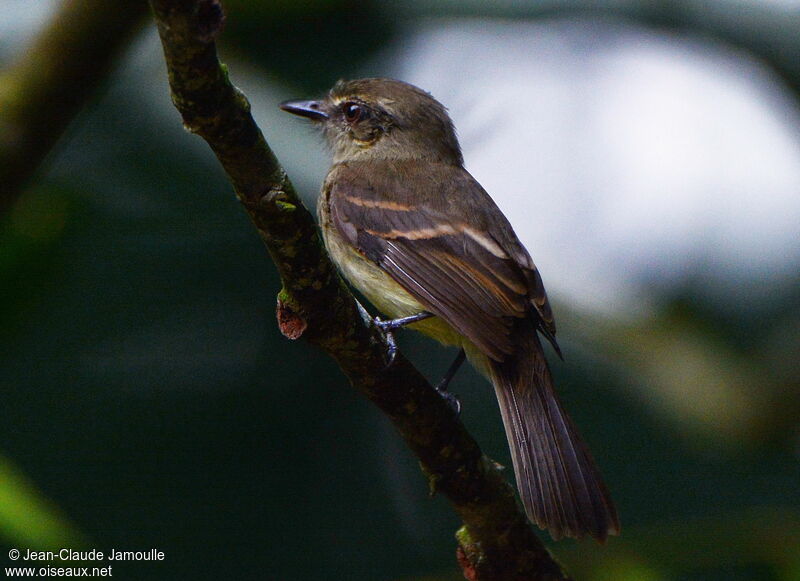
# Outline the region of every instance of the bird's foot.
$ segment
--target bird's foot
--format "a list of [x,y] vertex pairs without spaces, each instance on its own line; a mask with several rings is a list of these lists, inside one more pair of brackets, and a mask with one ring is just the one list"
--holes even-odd
[[417,314],[405,317],[395,319],[383,320],[376,316],[373,320],[374,324],[383,332],[387,345],[387,361],[386,368],[390,367],[393,363],[397,352],[397,345],[394,335],[394,331],[406,325],[434,316],[433,314],[426,311],[423,311]]
[[461,414],[461,403],[457,396],[448,391],[448,386],[465,359],[465,352],[462,348],[442,379],[437,385],[435,389],[451,408],[457,417]]
[[393,330],[391,328],[387,328],[382,325],[383,321],[376,317],[373,321],[383,333],[387,345],[386,360],[386,364],[385,368],[388,369],[394,362],[398,348],[397,347],[396,341]]
[[402,327],[434,316],[431,312],[423,311],[422,312],[409,316],[393,319],[383,320],[377,317],[374,318],[374,323],[385,333],[398,329]]
[[447,405],[451,408],[454,413],[456,417],[459,417],[461,412],[461,403],[459,399],[456,395],[449,391],[445,387],[444,389],[437,385],[435,388],[438,393],[445,401]]

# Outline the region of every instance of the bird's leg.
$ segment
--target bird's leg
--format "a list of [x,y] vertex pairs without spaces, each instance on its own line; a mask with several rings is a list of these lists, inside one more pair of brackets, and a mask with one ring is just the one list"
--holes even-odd
[[449,384],[465,360],[465,352],[462,347],[442,379],[435,388],[437,391],[446,401],[453,410],[457,416],[460,415],[461,405],[458,397],[448,391]]
[[374,324],[381,329],[385,336],[388,347],[388,360],[387,367],[391,366],[396,355],[397,347],[393,331],[406,325],[435,316],[431,313],[426,311],[421,311],[420,313],[395,319],[383,320],[377,317],[373,319]]
[[[374,322],[384,333],[388,346],[388,360],[387,367],[391,366],[396,355],[397,347],[393,331],[404,326],[435,316],[431,313],[426,311],[421,311],[420,313],[395,319],[385,320],[375,317]],[[442,379],[435,387],[436,391],[442,396],[453,410],[456,415],[460,415],[461,405],[458,397],[447,391],[449,384],[465,360],[465,352],[462,347]]]

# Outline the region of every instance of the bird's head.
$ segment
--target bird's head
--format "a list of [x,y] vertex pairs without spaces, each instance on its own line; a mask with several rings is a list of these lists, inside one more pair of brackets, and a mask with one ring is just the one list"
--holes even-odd
[[280,106],[285,111],[308,118],[321,126],[333,152],[335,162],[371,159],[426,159],[461,165],[463,161],[454,128],[446,109],[429,94],[414,86],[397,80],[378,78],[371,78],[349,81],[339,81],[323,100],[283,102]]

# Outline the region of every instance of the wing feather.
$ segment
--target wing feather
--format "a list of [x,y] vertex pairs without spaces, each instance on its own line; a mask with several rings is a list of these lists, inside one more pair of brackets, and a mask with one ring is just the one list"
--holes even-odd
[[[467,337],[492,359],[500,361],[515,350],[510,334],[516,321],[535,313],[546,336],[552,340],[555,329],[544,289],[532,261],[505,218],[478,183],[462,168],[425,164],[426,176],[414,175],[414,164],[403,165],[393,161],[395,167],[379,168],[373,166],[368,173],[341,163],[328,178],[328,201],[332,222],[340,234],[368,258],[378,264],[431,312],[441,317]],[[411,184],[425,184],[431,191],[410,192]]]

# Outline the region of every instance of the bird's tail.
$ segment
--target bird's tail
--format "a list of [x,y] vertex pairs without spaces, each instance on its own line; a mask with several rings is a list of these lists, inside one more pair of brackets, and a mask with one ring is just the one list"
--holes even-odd
[[512,455],[518,489],[528,517],[542,528],[546,528],[555,540],[564,536],[578,538],[589,535],[603,543],[609,535],[618,534],[620,527],[615,507],[587,448],[561,404],[554,390],[551,375],[538,337],[533,333],[526,333],[522,340],[528,344],[518,346],[517,355],[503,362],[489,362],[488,371],[497,395]]

